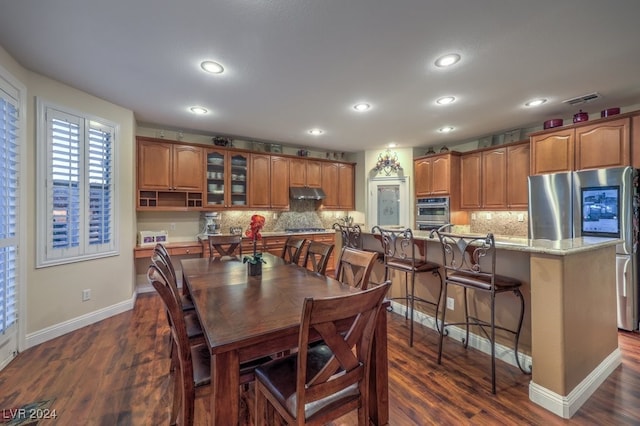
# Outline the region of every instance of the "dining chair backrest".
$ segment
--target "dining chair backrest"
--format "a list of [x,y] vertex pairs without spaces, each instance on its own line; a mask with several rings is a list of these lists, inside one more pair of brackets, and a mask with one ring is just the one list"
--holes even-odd
[[311,241],[308,246],[304,262],[304,266],[308,268],[310,267],[315,272],[325,275],[329,259],[334,248],[334,244],[325,243],[317,241]]
[[227,259],[234,258],[241,259],[242,255],[242,235],[238,234],[234,235],[208,235],[209,252],[210,258],[218,257],[220,258]]
[[344,283],[363,290],[367,289],[371,273],[376,259],[378,255],[376,252],[372,252],[360,250],[349,247],[343,247],[337,263],[336,274],[336,279]]
[[[357,408],[359,424],[368,424],[369,384],[371,367],[372,345],[378,315],[382,315],[381,306],[391,282],[387,282],[365,291],[341,296],[325,298],[306,298],[303,304],[297,354],[290,356],[298,359],[293,370],[295,378],[270,375],[267,366],[256,369],[258,398],[275,390],[278,395],[287,395],[286,403],[277,397],[267,397],[288,424],[306,424],[309,419],[312,424],[324,424]],[[325,344],[319,346],[310,345],[310,337],[318,334]],[[295,384],[295,392],[290,396],[292,389],[278,388],[283,382]]]
[[281,254],[281,258],[285,260],[285,262],[294,264],[298,264],[299,262],[303,247],[307,240],[304,238],[297,237],[292,235],[288,237]]
[[179,293],[177,283],[177,278],[175,274],[175,269],[172,267],[171,260],[162,255],[159,250],[155,250],[151,257],[151,262],[157,269],[167,283],[172,289],[172,293],[179,297]]
[[361,229],[359,225],[341,225],[336,222],[333,226],[334,229],[340,232],[341,236],[342,243],[342,247],[349,247],[358,249],[362,249],[362,244]]
[[177,285],[177,278],[175,268],[172,262],[171,257],[166,247],[161,243],[157,243],[154,247],[154,254],[160,257],[166,265],[169,270],[169,274],[174,277],[175,281]]

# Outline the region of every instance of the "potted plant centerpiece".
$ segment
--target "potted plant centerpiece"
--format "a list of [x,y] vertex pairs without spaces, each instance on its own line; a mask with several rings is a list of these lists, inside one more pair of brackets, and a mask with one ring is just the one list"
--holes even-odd
[[260,215],[254,214],[251,218],[251,222],[249,227],[244,234],[253,240],[253,254],[250,256],[245,256],[243,259],[243,263],[248,263],[248,274],[251,276],[261,275],[262,271],[262,264],[267,262],[262,258],[262,252],[257,252],[257,241],[262,238],[261,231],[265,223],[265,217]]

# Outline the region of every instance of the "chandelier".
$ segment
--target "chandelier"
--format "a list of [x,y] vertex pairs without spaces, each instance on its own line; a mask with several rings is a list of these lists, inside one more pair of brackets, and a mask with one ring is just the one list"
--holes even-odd
[[375,168],[376,172],[384,172],[386,176],[390,176],[392,172],[398,172],[398,170],[402,168],[399,162],[398,157],[396,152],[391,153],[390,149],[388,149],[383,153],[379,154]]

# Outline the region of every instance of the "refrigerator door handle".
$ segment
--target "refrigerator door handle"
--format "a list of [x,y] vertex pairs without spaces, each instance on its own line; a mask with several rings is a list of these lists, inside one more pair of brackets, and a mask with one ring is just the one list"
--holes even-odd
[[627,296],[627,283],[630,282],[629,275],[628,277],[628,272],[629,266],[631,262],[625,262],[624,270],[623,274],[624,276],[624,280],[622,288],[622,297],[626,298]]

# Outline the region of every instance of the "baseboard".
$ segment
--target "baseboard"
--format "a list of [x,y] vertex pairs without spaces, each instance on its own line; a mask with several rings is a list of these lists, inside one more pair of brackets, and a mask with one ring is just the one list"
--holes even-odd
[[566,419],[571,418],[588,399],[608,377],[622,362],[620,349],[617,348],[606,358],[584,379],[565,397],[549,390],[531,381],[529,387],[529,396],[530,400],[559,416]]
[[26,335],[26,347],[27,349],[55,338],[110,317],[133,309],[138,294],[134,293],[130,299],[116,304],[72,319],[46,328],[30,334]]
[[[515,367],[518,367],[515,357],[515,353],[514,349],[498,343],[495,346],[495,358]],[[470,333],[468,345],[469,346],[491,356],[491,345],[489,339],[476,334]],[[436,325],[436,320],[431,316],[415,309],[414,314],[414,321],[434,330],[437,330]],[[466,335],[465,329],[455,326],[447,326],[448,338],[462,342]],[[527,370],[531,370],[532,360],[530,355],[519,353],[520,364]],[[406,307],[404,304],[392,301],[391,304],[394,313],[404,316]]]

